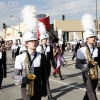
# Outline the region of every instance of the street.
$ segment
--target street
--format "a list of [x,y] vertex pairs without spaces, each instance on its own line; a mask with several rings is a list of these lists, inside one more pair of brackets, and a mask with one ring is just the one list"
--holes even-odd
[[[64,79],[65,80],[60,80],[59,75],[57,75],[57,78],[54,78],[52,74],[52,71],[51,73],[50,80],[50,84],[52,95],[57,100],[82,100],[86,90],[85,90],[83,81],[81,73],[81,71],[75,68],[75,61],[70,60],[72,59],[72,53],[71,51],[67,51],[67,53],[66,51],[64,57],[67,62],[67,66],[61,67],[62,75]],[[14,64],[12,64],[11,53],[11,51],[8,51],[7,54],[7,78],[3,79],[2,90],[1,89],[2,93],[0,95],[0,100],[22,100],[21,97],[21,95],[20,86],[15,86],[14,81],[12,79],[13,74],[14,70]],[[98,100],[100,100],[100,93],[97,89],[97,94]],[[45,99],[43,96],[42,100],[47,100],[47,96]],[[100,74],[100,70],[99,68],[99,72]],[[53,67],[52,70],[53,72]]]

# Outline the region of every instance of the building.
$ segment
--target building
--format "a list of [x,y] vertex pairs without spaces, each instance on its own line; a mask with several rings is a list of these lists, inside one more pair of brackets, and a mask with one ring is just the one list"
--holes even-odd
[[[19,25],[15,26],[8,27],[5,29],[3,29],[3,35],[5,36],[3,36],[6,41],[12,40],[12,38],[19,39],[22,37],[20,35],[22,34],[19,34]],[[21,31],[23,35],[25,32],[24,27],[24,23],[20,23],[20,33]]]
[[[83,30],[81,25],[81,21],[79,20],[59,20],[55,19],[54,22],[55,23],[50,25],[50,29],[47,33],[50,35],[48,36],[54,37],[56,35],[57,37],[57,33],[60,28],[64,33],[64,37],[63,35],[64,39],[64,40],[68,41],[73,40],[73,32],[77,32],[76,33],[81,40],[83,37]],[[19,39],[21,39],[19,32],[19,25],[15,26],[12,26],[5,29],[7,30],[4,29],[0,31],[0,36],[5,37],[3,38],[7,41],[12,40],[12,38]],[[20,22],[20,32],[22,32],[22,36],[25,32],[24,25],[23,21],[21,24]],[[98,20],[98,32],[100,35],[100,20]]]
[[[81,21],[79,20],[56,20],[55,18],[54,23],[54,31],[57,36],[57,32],[60,28],[64,33],[64,37],[65,41],[69,41],[73,39],[73,32],[76,32],[77,36],[81,39],[83,38],[83,29],[81,25]],[[98,20],[98,32],[100,35],[100,20]]]

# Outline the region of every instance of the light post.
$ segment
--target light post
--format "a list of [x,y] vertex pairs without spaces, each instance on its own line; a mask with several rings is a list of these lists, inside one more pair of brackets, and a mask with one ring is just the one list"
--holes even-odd
[[97,12],[97,0],[96,1],[96,30],[98,35],[98,18],[97,15],[98,17]]
[[19,19],[19,33],[20,31],[20,18],[16,16],[12,15],[9,17],[15,17]]

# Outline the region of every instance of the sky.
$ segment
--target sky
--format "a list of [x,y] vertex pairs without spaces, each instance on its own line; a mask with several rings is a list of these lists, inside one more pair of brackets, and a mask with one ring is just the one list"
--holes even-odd
[[[15,17],[10,17],[11,15],[16,16],[20,18],[20,22],[23,22],[22,18],[21,11],[25,5],[31,5],[35,6],[35,8],[38,14],[49,14],[50,16],[50,23],[52,24],[54,23],[54,19],[62,19],[62,15],[65,15],[65,19],[68,20],[81,20],[82,16],[86,13],[88,13],[92,14],[93,17],[96,18],[96,0],[11,0],[13,1],[9,0],[0,0],[0,30],[4,29],[3,28],[3,23],[4,23],[8,26],[14,26],[19,24],[19,19]],[[100,0],[97,0],[98,6],[97,10],[98,14],[98,19],[100,15]]]

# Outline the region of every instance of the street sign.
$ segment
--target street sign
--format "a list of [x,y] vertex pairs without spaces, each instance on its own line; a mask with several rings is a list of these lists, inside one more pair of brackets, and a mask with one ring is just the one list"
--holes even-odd
[[22,35],[22,32],[18,32],[18,34]]

